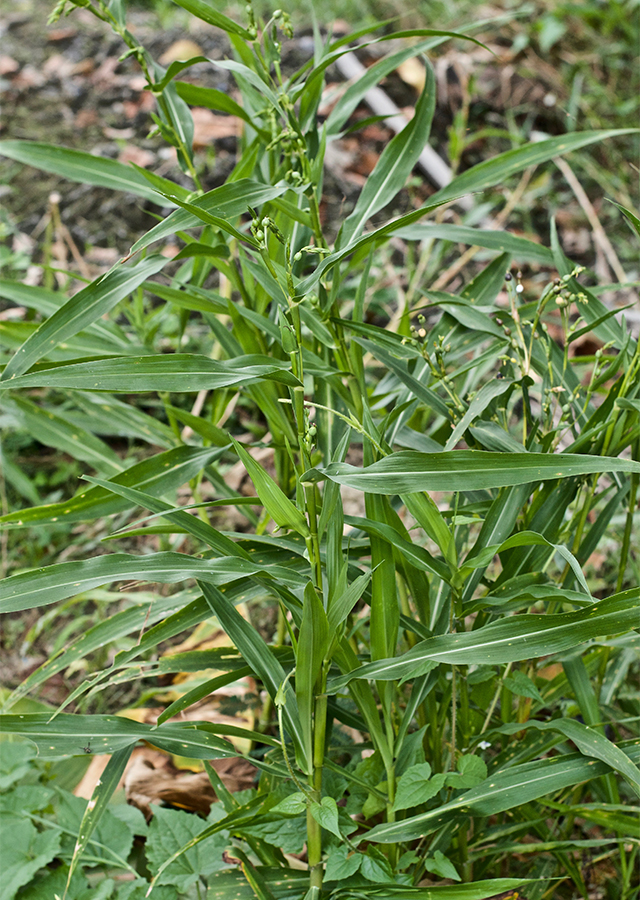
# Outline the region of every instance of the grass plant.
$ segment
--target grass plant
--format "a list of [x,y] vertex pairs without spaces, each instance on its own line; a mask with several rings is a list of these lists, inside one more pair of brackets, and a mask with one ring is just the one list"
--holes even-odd
[[[76,847],[63,860],[68,900],[83,895],[73,872],[91,864],[91,842],[137,742],[202,761],[237,754],[228,737],[250,738],[260,784],[239,799],[225,791],[209,765],[221,812],[155,854],[142,886],[112,885],[99,896],[127,897],[207,890],[209,896],[306,897],[474,900],[500,896],[588,898],[599,867],[611,867],[606,897],[637,898],[638,833],[633,811],[640,789],[637,699],[627,689],[626,672],[636,665],[638,598],[635,530],[640,470],[640,349],[624,323],[585,284],[588,275],[565,256],[552,221],[549,248],[509,233],[422,220],[469,194],[489,190],[528,169],[634,129],[578,131],[518,146],[466,170],[407,214],[387,217],[429,137],[435,106],[435,76],[426,54],[447,40],[475,41],[466,34],[428,29],[386,33],[367,28],[337,41],[315,29],[314,57],[291,76],[281,72],[281,41],[292,32],[286,13],[236,22],[201,0],[174,0],[183,10],[228,33],[233,58],[174,62],[165,71],[128,30],[125,0],[61,0],[53,15],[81,6],[112,26],[143,71],[157,102],[154,126],[172,147],[190,188],[149,171],[45,143],[0,140],[0,154],[69,179],[130,192],[168,212],[112,269],[71,296],[5,279],[0,294],[38,314],[0,376],[4,413],[93,470],[74,497],[4,513],[0,524],[12,530],[115,518],[110,540],[158,539],[157,552],[108,552],[13,574],[0,585],[0,612],[51,608],[54,616],[95,595],[120,610],[72,638],[5,699],[3,732],[29,739],[43,760],[99,753],[112,754],[78,828]],[[324,158],[376,76],[411,55],[423,56],[427,77],[412,120],[386,147],[333,241],[322,216]],[[168,705],[154,726],[90,711],[104,690],[155,675],[207,669],[219,673]],[[239,116],[244,124],[236,166],[224,185],[204,193],[194,153],[191,103]],[[179,715],[245,671],[259,680],[267,697],[256,729],[185,720]],[[328,68],[356,37],[362,42],[414,40],[348,86],[324,122],[317,116]],[[423,289],[421,279],[434,241],[454,241],[490,250],[490,261],[455,294]],[[25,698],[52,677],[115,642],[120,646],[110,665],[94,670],[53,712],[25,712]],[[159,646],[214,616],[235,647],[157,657]],[[242,101],[180,79],[186,68],[203,61],[232,72]],[[402,241],[410,290],[391,309],[381,301],[383,271]],[[117,584],[133,581],[187,587],[182,592],[148,593],[120,608]],[[594,583],[588,563],[610,533],[617,537],[613,572]],[[242,463],[255,493],[249,498],[224,483],[229,461]],[[215,527],[207,510],[235,506],[246,524],[234,532]],[[120,458],[108,438],[123,433],[146,447],[142,458]],[[165,879],[197,847],[200,870],[180,883]],[[530,265],[558,274],[526,288],[519,268]],[[258,623],[257,608],[266,603],[278,609],[273,634]],[[172,260],[152,248],[175,234],[184,246]],[[199,328],[201,352],[182,352],[183,336]],[[170,348],[158,325],[170,315],[178,325]],[[343,508],[344,487],[363,498],[355,514]],[[214,877],[223,834],[232,863]],[[33,891],[51,877],[44,864],[29,875]],[[138,395],[158,401],[157,417],[136,404]],[[177,502],[176,490],[189,486],[189,509]],[[573,352],[589,334],[596,350]],[[636,214],[622,210],[637,232]]]

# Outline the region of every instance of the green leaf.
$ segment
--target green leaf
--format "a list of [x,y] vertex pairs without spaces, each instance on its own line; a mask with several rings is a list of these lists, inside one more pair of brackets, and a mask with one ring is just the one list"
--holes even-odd
[[[30,820],[11,817],[4,824],[5,836],[3,840],[2,860],[3,864],[2,885],[2,898],[8,900],[12,900],[19,888],[29,883],[38,870],[52,862],[60,849],[60,832],[50,829],[39,833]],[[11,840],[7,839],[10,829]]]
[[547,757],[492,773],[486,781],[444,805],[398,822],[380,824],[365,834],[364,839],[374,843],[393,843],[415,839],[435,831],[444,823],[450,821],[460,815],[489,816],[524,804],[553,793],[608,773],[611,769],[605,763],[594,759],[586,759],[578,753],[565,756]]
[[384,149],[373,171],[366,181],[353,211],[342,225],[339,238],[339,244],[349,244],[374,214],[391,202],[404,185],[428,140],[435,107],[436,91],[434,70],[427,61],[425,84],[415,110],[415,115],[400,133],[394,136]]
[[498,878],[482,881],[476,881],[466,884],[425,886],[418,888],[409,888],[400,885],[388,886],[382,886],[372,889],[372,896],[380,900],[427,900],[493,900],[496,895],[514,891],[520,887],[531,882],[527,879]]
[[493,400],[507,391],[511,385],[510,381],[506,379],[502,381],[492,381],[482,386],[470,404],[468,409],[464,415],[456,425],[444,448],[445,452],[452,451],[460,439],[476,418],[481,415]]
[[0,745],[0,791],[5,791],[18,781],[22,780],[28,773],[31,767],[31,760],[36,756],[34,748],[20,744],[13,744],[3,741]]
[[426,762],[416,764],[410,767],[403,773],[398,782],[396,795],[393,806],[394,812],[422,805],[436,795],[444,785],[446,776],[440,772],[432,776],[430,764]]
[[219,586],[264,570],[260,564],[234,557],[206,560],[172,552],[162,552],[142,556],[134,556],[122,553],[110,554],[86,560],[63,563],[7,577],[0,585],[0,611],[4,613],[44,606],[81,593],[104,584],[130,579],[164,583],[174,583],[194,578]]
[[[433,31],[427,39],[399,50],[385,57],[366,69],[363,73],[354,83],[349,85],[332,111],[327,121],[327,134],[330,138],[338,135],[351,115],[370,89],[378,85],[385,76],[394,71],[406,60],[415,56],[442,43],[445,37],[454,35]],[[424,34],[429,34],[425,29]]]
[[329,882],[336,881],[340,881],[353,875],[359,870],[363,858],[362,854],[350,850],[348,846],[342,845],[330,848],[326,861],[325,876],[325,881]]
[[[170,856],[175,855],[174,861],[160,874],[156,884],[170,884],[176,892],[183,893],[203,875],[208,875],[229,865],[222,859],[222,854],[228,842],[228,836],[223,832],[209,837],[180,853],[181,848],[205,830],[206,826],[201,818],[183,810],[167,809],[157,806],[150,824],[145,850],[151,872],[155,874]],[[212,810],[219,815],[218,805],[214,804]]]
[[168,262],[164,256],[156,255],[140,261],[136,266],[115,268],[82,289],[54,313],[29,337],[7,365],[0,380],[17,385],[16,378],[26,371],[52,348],[100,318],[149,277],[159,271]]
[[72,421],[59,411],[41,407],[25,398],[13,397],[11,405],[19,411],[19,417],[26,430],[36,437],[38,441],[46,446],[54,447],[69,454],[73,458],[85,461],[107,476],[112,476],[122,472],[124,467],[120,458],[108,445],[93,434]]
[[300,383],[290,371],[288,363],[257,356],[238,357],[229,361],[219,362],[204,356],[174,353],[150,356],[102,359],[98,364],[94,361],[41,369],[0,382],[0,389],[30,387],[55,387],[81,390],[126,393],[139,393],[155,391],[190,392],[251,384],[264,379],[295,386]]
[[474,568],[486,566],[491,560],[494,555],[513,548],[532,545],[547,546],[559,554],[569,565],[586,596],[592,598],[588,585],[578,562],[573,554],[563,545],[553,543],[538,533],[530,531],[522,531],[513,535],[501,544],[484,548],[476,557],[467,558],[460,570],[460,578],[464,579]]
[[142,740],[168,752],[195,759],[208,759],[237,756],[237,750],[227,741],[215,736],[215,727],[209,723],[166,723],[158,727],[139,723],[121,716],[95,715],[57,714],[54,719],[50,713],[34,713],[21,715],[0,715],[0,726],[7,734],[19,734],[36,744],[40,759],[50,759],[65,756],[82,754],[88,746],[92,753],[114,753]]
[[235,34],[247,40],[252,40],[253,36],[244,28],[228,17],[216,11],[207,3],[202,0],[174,0],[177,4],[188,12],[204,21],[208,24],[221,29],[229,34]]
[[433,857],[425,858],[424,865],[426,870],[431,873],[443,878],[447,878],[456,881],[460,881],[461,879],[455,867],[447,857],[441,851],[436,850]]
[[[192,448],[184,445],[159,454],[133,466],[111,479],[109,483],[134,486],[154,496],[170,492],[196,475],[210,462],[221,454],[218,448]],[[132,503],[124,497],[116,497],[111,491],[101,487],[86,488],[69,500],[61,503],[45,504],[7,514],[0,518],[0,524],[19,527],[63,520],[69,522],[80,521],[121,511],[130,508]]]
[[[625,753],[596,729],[572,719],[564,718],[543,722],[531,720],[523,724],[519,730],[534,728],[541,730],[555,730],[574,743],[583,755],[601,760],[624,777],[632,787],[636,794],[640,797],[640,772]],[[515,733],[516,729],[508,724],[498,730],[504,733]]]
[[324,796],[320,803],[312,802],[310,808],[311,814],[316,821],[321,825],[321,827],[332,833],[341,839],[342,837],[339,827],[338,820],[338,808],[335,800],[332,797]]
[[[638,807],[623,806],[603,803],[574,805],[570,807],[563,804],[544,801],[550,807],[586,820],[598,825],[605,831],[611,831],[640,840],[640,821],[637,815],[640,811]],[[626,810],[631,815],[623,815]]]
[[[66,295],[62,292],[51,291],[45,288],[28,285],[6,279],[0,279],[0,296],[15,303],[36,311],[48,317],[61,308],[67,301]],[[89,336],[94,336],[112,347],[120,345],[122,354],[136,349],[135,345],[131,344],[124,333],[115,324],[100,320],[92,322],[80,335],[85,339]]]
[[396,882],[389,861],[382,855],[375,852],[377,848],[368,847],[366,852],[362,857],[360,869],[362,876],[375,884],[391,884]]
[[429,198],[429,203],[452,200],[467,193],[481,191],[498,184],[503,184],[508,177],[526,168],[543,163],[553,158],[603,140],[625,134],[637,133],[637,128],[623,128],[570,133],[546,140],[530,143],[518,148],[510,150],[482,162],[454,178],[448,185]]
[[[182,608],[185,603],[185,596],[182,592],[163,598],[151,593],[139,592],[132,594],[117,592],[110,596],[114,602],[131,601],[141,604],[117,612],[85,631],[59,654],[48,658],[43,664],[25,678],[11,694],[3,706],[5,710],[11,708],[20,698],[55,674],[86,657],[91,653],[108,645],[130,634],[139,634],[143,626],[148,629]],[[94,598],[100,600],[99,592],[95,592]]]
[[[266,643],[256,629],[242,617],[230,599],[215,588],[203,582],[201,586],[205,600],[245,661],[262,681],[272,699],[283,693],[281,689],[287,674],[280,663],[270,651]],[[287,730],[294,743],[301,760],[305,760],[305,741],[295,695],[291,684],[287,682],[284,692],[283,718]]]
[[[243,214],[249,207],[256,208],[270,200],[280,196],[291,190],[291,186],[284,182],[271,186],[244,178],[237,181],[227,183],[204,194],[195,200],[192,205],[203,211],[221,218],[233,218]],[[130,252],[135,253],[147,247],[155,241],[202,224],[201,218],[186,210],[178,209],[149,231],[133,245]],[[249,239],[245,235],[244,240]]]
[[398,451],[361,470],[346,463],[332,463],[324,469],[311,469],[301,477],[300,481],[310,483],[327,479],[363,491],[390,495],[423,491],[464,491],[488,489],[603,472],[640,472],[640,463],[625,459],[561,453],[557,454],[529,453],[495,453],[484,451],[461,450],[432,454],[409,451]]
[[86,477],[88,481],[101,486],[131,501],[132,505],[139,505],[157,514],[164,513],[163,517],[183,528],[186,533],[192,534],[216,551],[220,556],[233,557],[239,557],[249,561],[250,555],[238,544],[209,524],[196,517],[161,500],[155,498],[141,491],[99,479]]
[[242,445],[232,438],[233,444],[253,483],[257,493],[265,509],[277,525],[281,527],[294,529],[303,537],[309,537],[309,530],[305,516],[284,493],[267,472],[257,463],[253,459],[249,453]]
[[133,743],[131,745],[115,752],[110,758],[104,771],[98,781],[87,806],[80,825],[77,841],[75,845],[67,879],[67,887],[69,887],[74,873],[96,827],[100,821],[110,799],[117,788],[133,750]]
[[540,703],[545,703],[538,689],[533,681],[525,673],[520,670],[514,670],[503,682],[504,686],[510,691],[518,696],[526,697]]
[[178,95],[190,105],[218,110],[240,118],[255,129],[257,123],[234,99],[227,94],[212,88],[208,88],[185,82],[177,81],[175,84]]
[[[225,219],[206,210],[200,208],[199,204],[185,201],[172,197],[175,203],[183,209],[184,211],[193,215],[197,221],[204,223],[224,232],[239,241],[248,243],[257,248],[257,244],[254,238],[248,234],[240,231]],[[224,250],[214,255],[220,257],[225,256]],[[224,243],[219,246],[224,249]]]
[[504,253],[508,253],[518,261],[535,263],[553,267],[553,253],[546,247],[528,239],[500,230],[492,231],[444,223],[433,224],[425,223],[401,228],[394,232],[394,235],[404,240],[442,240],[482,247]]
[[313,714],[318,680],[329,644],[331,634],[328,620],[318,591],[312,583],[308,581],[304,591],[303,610],[298,639],[297,661],[295,677],[295,689],[301,721],[305,730],[307,762],[310,771],[313,764]]
[[271,813],[281,813],[287,815],[299,815],[306,812],[307,804],[306,795],[300,791],[287,796],[275,806],[268,811]]
[[351,611],[366,589],[370,581],[371,576],[370,571],[357,577],[342,594],[332,600],[327,613],[329,632],[332,634],[336,633],[343,624]]
[[487,777],[487,767],[484,761],[479,757],[469,754],[465,754],[460,757],[457,762],[457,772],[453,773],[449,772],[446,776],[446,785],[457,789],[463,789],[475,787],[484,781]]
[[353,677],[380,680],[407,680],[430,671],[435,663],[489,665],[500,664],[534,658],[569,649],[596,637],[627,631],[638,626],[637,607],[640,590],[633,589],[599,601],[574,612],[549,615],[527,614],[507,617],[473,631],[435,636],[417,644],[408,652],[398,657],[371,663],[331,681],[328,689],[331,693],[341,690]]
[[618,203],[614,203],[623,213],[629,224],[633,232],[640,238],[640,218],[632,211]]
[[[51,173],[72,181],[135,194],[160,206],[173,205],[160,195],[139,172],[129,166],[112,159],[48,143],[25,140],[0,140],[0,155]],[[180,195],[182,187],[166,179],[161,179],[166,189]]]

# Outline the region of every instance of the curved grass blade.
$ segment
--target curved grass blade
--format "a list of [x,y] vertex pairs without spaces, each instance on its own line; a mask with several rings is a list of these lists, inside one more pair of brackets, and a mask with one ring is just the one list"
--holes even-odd
[[241,119],[255,129],[257,124],[236,101],[226,93],[212,88],[208,88],[186,82],[176,81],[175,84],[178,95],[190,105],[221,111]]
[[97,715],[57,714],[53,720],[49,712],[19,715],[0,715],[0,727],[5,733],[21,735],[37,745],[39,758],[45,759],[82,754],[88,746],[93,754],[114,753],[129,747],[141,739],[169,752],[195,759],[209,759],[225,757],[235,757],[239,754],[232,744],[219,738],[211,732],[211,722],[168,723],[158,727],[139,723],[121,716]]
[[244,677],[252,674],[252,670],[247,666],[215,677],[208,680],[187,692],[167,706],[157,719],[158,726],[179,713],[183,710],[196,703],[215,691]]
[[598,759],[606,763],[615,771],[619,772],[628,782],[637,795],[640,796],[640,771],[623,751],[595,729],[573,719],[561,718],[545,722],[531,720],[525,723],[517,723],[507,724],[496,730],[500,733],[512,734],[530,728],[556,731],[573,742],[583,755]]
[[[157,192],[143,176],[133,168],[110,158],[96,156],[92,154],[47,143],[27,140],[0,140],[0,155],[76,182],[132,193],[163,207],[174,206]],[[181,186],[163,178],[162,181],[166,190],[181,196]]]
[[432,66],[427,62],[425,85],[416,106],[415,115],[402,131],[393,138],[384,149],[372,173],[367,179],[353,211],[342,225],[338,243],[349,244],[374,214],[388,204],[402,188],[425,146],[428,140],[435,109],[436,90],[435,85],[435,75]]
[[[27,285],[7,279],[0,279],[0,296],[15,303],[37,311],[45,316],[49,317],[67,302],[67,296],[62,292],[52,291],[40,286]],[[81,334],[92,334],[113,346],[120,346],[123,353],[135,350],[135,345],[131,344],[124,333],[112,322],[97,320],[90,324]]]
[[112,476],[122,472],[124,467],[122,461],[108,445],[93,434],[51,408],[43,408],[23,397],[13,397],[11,405],[19,410],[19,416],[25,426],[27,431],[36,436],[39,442],[50,447],[55,447],[73,458],[85,461],[107,476]]
[[528,167],[546,162],[556,157],[606,139],[639,132],[637,128],[621,128],[568,133],[551,139],[526,144],[525,146],[510,150],[482,162],[454,178],[450,183],[432,196],[429,202],[449,201],[468,193],[481,191],[500,183],[510,176]]
[[136,266],[115,268],[82,289],[40,325],[37,331],[29,337],[11,360],[0,377],[0,381],[12,381],[26,371],[52,348],[68,337],[73,336],[111,310],[119,302],[152,275],[158,272],[168,262],[165,257],[156,254],[141,261]]
[[247,40],[251,40],[255,37],[244,28],[228,17],[212,9],[211,5],[200,0],[175,0],[176,4],[208,24],[221,29],[229,34],[235,34]]
[[[209,463],[220,455],[221,450],[217,448],[191,448],[183,445],[159,454],[133,466],[113,478],[111,482],[144,490],[154,496],[168,492],[178,487],[196,475]],[[86,488],[68,501],[51,504],[44,504],[6,514],[0,518],[0,525],[12,525],[18,527],[59,521],[74,522],[111,514],[131,507],[131,502],[123,497],[115,497],[112,492],[101,487]]]
[[[210,191],[193,201],[193,205],[202,211],[223,219],[241,215],[250,207],[259,207],[266,202],[282,195],[293,188],[285,182],[270,186],[244,178],[223,185]],[[133,254],[147,247],[155,241],[189,228],[201,225],[202,221],[198,216],[186,210],[178,209],[149,231],[132,246],[129,254]],[[249,236],[243,236],[243,240],[247,240]]]
[[233,444],[240,459],[243,463],[255,487],[257,493],[266,511],[280,527],[292,528],[305,538],[309,537],[309,528],[305,516],[285,494],[271,477],[250,455],[246,448],[232,438]]
[[516,889],[532,882],[533,879],[496,878],[465,884],[438,885],[419,887],[413,887],[402,885],[375,885],[367,886],[367,893],[379,900],[518,900]]
[[251,557],[243,548],[209,524],[183,510],[177,509],[164,501],[153,497],[142,491],[94,478],[86,478],[91,482],[115,493],[131,501],[132,505],[139,505],[182,527],[186,533],[193,534],[222,556],[239,557],[247,560]]
[[341,690],[353,677],[381,680],[410,680],[429,671],[435,663],[492,665],[540,657],[573,648],[593,638],[628,631],[638,626],[638,604],[640,589],[633,589],[610,597],[573,612],[541,616],[533,614],[511,616],[472,631],[437,635],[419,643],[408,652],[396,658],[381,660],[365,665],[331,681],[327,689],[332,693]]
[[128,594],[120,592],[113,595],[113,600],[119,603],[123,600],[138,601],[139,605],[117,612],[85,631],[74,641],[58,654],[50,657],[16,687],[4,703],[2,710],[7,712],[15,703],[49,678],[92,653],[128,635],[139,633],[143,627],[149,628],[181,609],[185,603],[185,596],[183,592],[166,597],[161,597],[156,594],[146,593]]
[[109,554],[88,560],[63,563],[7,577],[0,586],[0,612],[10,612],[44,606],[81,593],[104,584],[131,579],[164,583],[175,583],[197,578],[208,583],[220,585],[264,571],[265,567],[236,556],[206,560],[168,551],[138,557],[123,553]]
[[386,823],[373,828],[362,838],[375,843],[393,843],[422,837],[434,831],[446,822],[461,815],[489,816],[524,804],[611,772],[607,764],[599,760],[586,758],[578,754],[571,755],[540,759],[494,773],[481,784],[440,807],[395,823]]
[[579,454],[506,453],[466,450],[430,454],[413,451],[398,451],[365,468],[358,468],[345,463],[332,463],[324,469],[311,469],[301,477],[301,482],[314,482],[327,479],[365,492],[387,494],[411,493],[421,491],[466,491],[488,489],[603,472],[640,472],[640,463],[626,459],[588,456]]
[[115,752],[110,758],[104,771],[100,777],[89,801],[82,819],[69,870],[65,892],[65,897],[69,888],[73,874],[88,843],[90,838],[119,783],[135,745],[131,744]]
[[[201,588],[206,602],[245,661],[262,681],[273,700],[285,682],[286,674],[280,662],[276,659],[259,633],[241,616],[228,596],[207,583],[201,583]],[[283,720],[296,749],[296,754],[300,761],[304,760],[305,738],[299,714],[296,697],[291,684],[287,682],[284,692]]]
[[503,231],[492,231],[443,223],[433,224],[426,223],[400,228],[393,235],[405,240],[442,240],[482,247],[504,253],[508,253],[518,260],[524,262],[531,262],[552,267],[554,263],[553,254],[549,249],[531,240]]
[[52,387],[123,393],[139,393],[160,391],[177,392],[191,392],[241,386],[263,380],[271,380],[291,386],[299,385],[299,381],[289,370],[289,364],[265,357],[252,356],[238,357],[229,361],[219,362],[204,356],[177,353],[151,356],[101,359],[98,366],[95,361],[45,368],[0,382],[0,389],[24,387]]

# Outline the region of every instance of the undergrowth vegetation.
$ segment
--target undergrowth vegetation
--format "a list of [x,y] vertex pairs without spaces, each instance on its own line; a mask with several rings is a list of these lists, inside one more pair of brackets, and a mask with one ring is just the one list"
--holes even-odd
[[[139,64],[156,100],[155,127],[172,148],[190,187],[145,169],[40,142],[0,141],[3,156],[76,181],[133,193],[156,207],[158,221],[111,270],[73,293],[2,279],[0,296],[33,311],[33,317],[6,332],[17,348],[1,375],[3,428],[28,431],[90,470],[77,492],[41,504],[34,482],[4,447],[3,493],[30,502],[0,516],[5,535],[52,533],[54,557],[79,523],[90,534],[80,556],[12,574],[0,586],[0,612],[35,611],[29,641],[57,620],[66,622],[52,656],[3,697],[0,815],[13,855],[3,898],[215,897],[476,900],[496,896],[637,898],[638,699],[628,689],[628,673],[637,666],[638,560],[634,545],[640,472],[640,350],[623,317],[603,303],[589,273],[566,257],[552,220],[549,247],[492,227],[485,209],[482,227],[443,220],[445,207],[578,149],[632,133],[634,129],[575,131],[521,144],[465,170],[401,216],[390,213],[428,141],[435,110],[435,74],[426,54],[453,38],[476,47],[472,32],[363,30],[337,40],[315,28],[313,58],[293,74],[281,70],[281,41],[292,29],[285,13],[238,24],[201,0],[174,0],[181,8],[227,33],[233,52],[227,60],[194,58],[161,68],[127,27],[125,0],[61,0],[53,16],[81,6],[110,25]],[[406,60],[419,56],[427,74],[413,117],[386,146],[337,234],[322,214],[325,152],[345,131],[367,90]],[[139,742],[203,764],[219,799],[207,817],[157,807],[149,825],[130,806],[109,804]],[[236,167],[223,185],[205,193],[194,157],[191,106],[205,106],[242,119]],[[485,263],[454,293],[423,287],[435,246],[444,241],[486,249]],[[202,700],[249,675],[263,692],[253,727],[197,718]],[[355,41],[393,47],[340,94],[324,121],[318,114],[328,68]],[[119,691],[146,693],[159,677],[200,673],[150,724],[112,707]],[[244,741],[260,777],[251,789],[232,794],[209,761],[239,755],[231,739]],[[69,759],[111,755],[88,804],[69,793]],[[240,99],[181,80],[183,70],[203,61],[232,72]],[[212,620],[228,635],[230,645],[171,651],[171,644]],[[57,709],[28,698],[68,672],[84,673]],[[402,265],[405,291],[392,297],[387,270]],[[169,257],[155,249],[176,234],[183,248]],[[228,476],[240,465],[250,490]],[[622,209],[633,230],[640,234],[636,213]]]

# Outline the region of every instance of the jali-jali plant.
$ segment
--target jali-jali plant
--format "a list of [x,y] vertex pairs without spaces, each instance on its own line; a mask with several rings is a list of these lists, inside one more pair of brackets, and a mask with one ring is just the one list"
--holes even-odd
[[[590,277],[564,256],[552,221],[550,248],[502,231],[420,220],[463,196],[504,184],[512,175],[629,130],[575,132],[518,146],[462,172],[419,207],[387,221],[381,214],[404,187],[429,137],[435,105],[435,75],[424,54],[448,39],[470,36],[427,29],[378,35],[370,28],[337,40],[316,30],[313,59],[285,78],[280,63],[281,42],[291,25],[280,10],[267,22],[236,23],[201,0],[175,0],[184,10],[227,33],[233,58],[215,61],[197,57],[161,68],[127,28],[125,0],[66,0],[110,24],[139,64],[158,105],[153,120],[192,183],[187,187],[149,171],[61,147],[28,141],[0,141],[2,155],[73,180],[131,192],[167,211],[114,268],[74,294],[3,280],[0,295],[35,312],[1,377],[4,417],[94,469],[72,499],[6,512],[1,525],[14,530],[114,517],[112,541],[138,539],[139,553],[108,552],[14,574],[1,584],[2,612],[42,609],[47,623],[95,604],[115,611],[74,636],[6,698],[1,728],[36,745],[41,760],[110,753],[71,848],[49,839],[23,896],[65,875],[68,899],[77,896],[73,871],[90,870],[103,816],[137,742],[203,762],[219,799],[217,815],[166,835],[165,851],[137,869],[114,857],[128,878],[81,896],[190,896],[402,900],[481,900],[488,897],[591,897],[599,870],[609,898],[637,898],[639,742],[632,737],[640,706],[625,684],[637,661],[638,563],[633,544],[640,471],[640,351],[627,326],[584,284]],[[387,145],[335,237],[329,240],[320,211],[325,149],[343,134],[366,91],[410,56],[425,59],[426,79],[412,119]],[[194,158],[191,104],[233,114],[244,122],[235,167],[223,186],[204,192]],[[123,683],[186,672],[204,673],[150,725],[119,715],[90,714],[102,692]],[[447,240],[487,248],[489,262],[456,294],[422,289],[429,252]],[[259,683],[262,701],[254,730],[184,716],[208,695],[248,674]],[[318,114],[327,68],[357,40],[395,48],[348,85],[324,120]],[[56,711],[29,713],[25,695],[110,645],[118,649],[110,662],[92,669]],[[229,738],[244,737],[259,775],[254,788],[236,795],[226,789],[210,760],[239,755]],[[203,61],[232,73],[242,104],[222,92],[177,80],[181,70]],[[233,646],[160,653],[206,620],[216,621]],[[41,837],[52,823],[26,801],[22,810],[4,806],[7,842],[17,817]],[[391,297],[383,281],[404,246],[404,290]],[[230,465],[242,465],[253,486],[248,494],[224,483]],[[152,248],[175,234],[184,246],[172,261]],[[608,548],[597,579],[585,564],[605,540]],[[117,590],[130,582],[172,585],[158,593]],[[180,321],[172,345],[159,325],[169,314]],[[131,453],[123,460],[108,439],[130,437]],[[574,353],[573,343],[591,333],[590,355]],[[551,274],[522,283],[519,268]],[[235,507],[230,529],[214,507]],[[182,865],[191,873],[177,886],[172,874]],[[202,351],[181,353],[183,337]],[[18,467],[7,456],[8,487]]]

